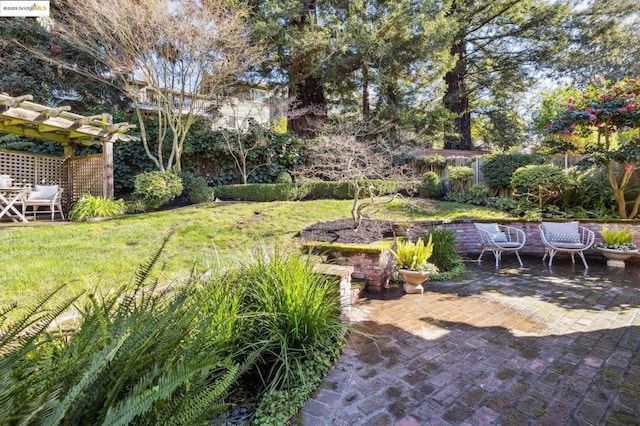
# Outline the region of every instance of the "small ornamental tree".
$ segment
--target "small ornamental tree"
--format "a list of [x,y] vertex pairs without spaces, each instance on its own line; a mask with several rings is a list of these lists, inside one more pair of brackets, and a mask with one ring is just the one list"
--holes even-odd
[[554,121],[546,125],[546,132],[548,145],[562,146],[562,150],[573,150],[584,154],[592,165],[601,165],[605,167],[608,181],[614,193],[620,217],[624,219],[633,218],[638,214],[640,207],[640,193],[632,200],[628,200],[632,175],[640,168],[640,81],[636,79],[625,79],[614,85],[605,82],[590,86],[578,97],[569,99],[565,112]]
[[562,168],[549,164],[543,164],[541,165],[530,165],[519,168],[514,172],[511,181],[511,185],[515,190],[517,196],[523,197],[531,204],[535,203],[542,212],[545,206],[561,195],[564,190],[571,185],[571,181],[568,176]]

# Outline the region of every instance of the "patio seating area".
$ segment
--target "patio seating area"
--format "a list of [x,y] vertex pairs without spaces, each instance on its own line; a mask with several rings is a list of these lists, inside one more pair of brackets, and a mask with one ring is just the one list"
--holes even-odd
[[[36,221],[39,213],[45,213],[50,215],[50,220],[54,221],[57,213],[63,221],[65,218],[62,205],[62,195],[65,190],[57,185],[35,185],[34,190],[29,186],[13,186],[9,185],[0,185],[0,220],[6,218],[14,222],[22,223],[26,223],[30,220]],[[29,210],[30,214],[26,211]]]
[[629,424],[630,419],[640,420],[640,407],[636,396],[640,393],[640,265],[636,261],[625,269],[607,268],[603,259],[592,259],[589,270],[561,258],[549,269],[538,256],[528,256],[521,268],[515,256],[503,259],[497,271],[492,263],[469,262],[466,279],[454,282],[426,282],[424,295],[405,295],[400,289],[382,293],[370,293],[351,309],[354,327],[368,334],[353,333],[340,361],[299,415],[298,420],[305,425],[341,425],[364,424],[397,425],[488,425]]

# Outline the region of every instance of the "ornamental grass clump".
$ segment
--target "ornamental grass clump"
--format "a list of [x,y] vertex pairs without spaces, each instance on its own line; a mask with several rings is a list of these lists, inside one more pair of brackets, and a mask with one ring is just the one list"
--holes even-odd
[[337,358],[342,345],[344,326],[340,319],[339,285],[329,276],[313,273],[313,263],[298,256],[291,256],[280,253],[269,254],[263,253],[242,262],[238,283],[245,291],[242,310],[250,318],[244,330],[242,339],[246,345],[255,347],[261,354],[254,372],[266,390],[288,389],[296,384],[300,377],[305,377],[306,363],[320,357]]
[[124,199],[114,200],[103,197],[96,197],[89,194],[84,194],[73,206],[69,215],[70,220],[75,221],[85,221],[90,218],[119,216],[125,213],[125,208]]
[[604,242],[596,244],[596,247],[615,250],[628,251],[632,251],[637,250],[637,247],[633,241],[635,232],[629,231],[627,227],[621,228],[616,225],[613,225],[608,227],[605,225],[600,232]]
[[429,236],[433,242],[433,254],[429,260],[438,268],[438,273],[430,277],[430,281],[434,281],[450,279],[464,273],[466,269],[462,260],[456,249],[455,242],[455,233],[451,230],[440,228],[434,228],[429,231]]
[[433,240],[430,234],[426,245],[423,239],[420,238],[414,243],[409,240],[396,240],[396,250],[390,249],[391,253],[396,259],[398,268],[422,272],[428,272],[435,273],[439,271],[433,263],[428,262],[433,253]]

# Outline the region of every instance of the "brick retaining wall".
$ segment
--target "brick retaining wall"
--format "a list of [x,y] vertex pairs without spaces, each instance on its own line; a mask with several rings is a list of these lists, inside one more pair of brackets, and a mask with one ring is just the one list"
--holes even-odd
[[386,251],[379,253],[355,253],[346,251],[332,250],[327,254],[330,261],[345,265],[349,265],[355,267],[355,272],[351,275],[355,279],[359,279],[366,280],[368,290],[381,291],[387,288],[392,275],[395,262],[390,252]]
[[[354,270],[352,277],[356,279],[362,279],[366,281],[368,290],[381,291],[388,288],[390,278],[393,273],[395,262],[390,252],[386,250],[365,253],[347,249],[321,247],[315,251],[324,255],[332,264],[353,266]],[[479,234],[473,224],[480,221],[463,220],[455,221],[427,221],[402,224],[395,229],[404,231],[410,239],[414,240],[419,236],[426,234],[431,227],[441,227],[454,230],[456,234],[456,246],[458,253],[474,258],[482,251],[482,247]],[[524,230],[527,240],[525,246],[520,250],[521,254],[543,255],[545,251],[538,229],[539,222],[511,221],[499,221],[500,225],[512,226]],[[580,225],[592,230],[595,234],[595,243],[602,242],[600,234],[604,222],[587,222],[580,221]],[[627,226],[631,230],[636,232],[635,243],[640,247],[640,223],[633,224],[621,223],[621,227]],[[596,249],[592,248],[584,252],[588,256],[602,256]],[[486,223],[496,223],[496,221],[482,221]],[[636,254],[635,259],[640,259]]]
[[[478,221],[471,221],[461,220],[453,222],[434,221],[413,223],[408,226],[407,235],[413,239],[428,232],[429,228],[436,226],[454,230],[456,234],[456,244],[458,252],[465,255],[478,254],[482,251],[482,247],[479,235],[473,224]],[[524,231],[526,236],[526,243],[520,253],[526,254],[543,255],[545,251],[538,228],[539,222],[507,221],[499,221],[500,225],[512,226]],[[595,234],[595,244],[603,241],[600,235],[600,231],[605,222],[592,222],[580,221],[580,225],[592,230]],[[640,247],[640,223],[629,224],[623,223],[618,226],[623,227],[627,226],[630,230],[636,232],[634,242]],[[598,251],[592,248],[584,252],[587,255],[599,255]],[[495,221],[489,222],[484,223],[496,223]]]

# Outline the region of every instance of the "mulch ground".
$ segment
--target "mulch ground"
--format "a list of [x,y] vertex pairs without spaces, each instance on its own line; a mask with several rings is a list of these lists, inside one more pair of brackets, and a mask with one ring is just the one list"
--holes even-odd
[[359,227],[355,230],[353,220],[349,219],[342,219],[340,220],[317,223],[306,228],[299,233],[302,240],[309,241],[329,242],[342,243],[367,244],[387,238],[392,238],[394,235],[390,221],[363,219]]

